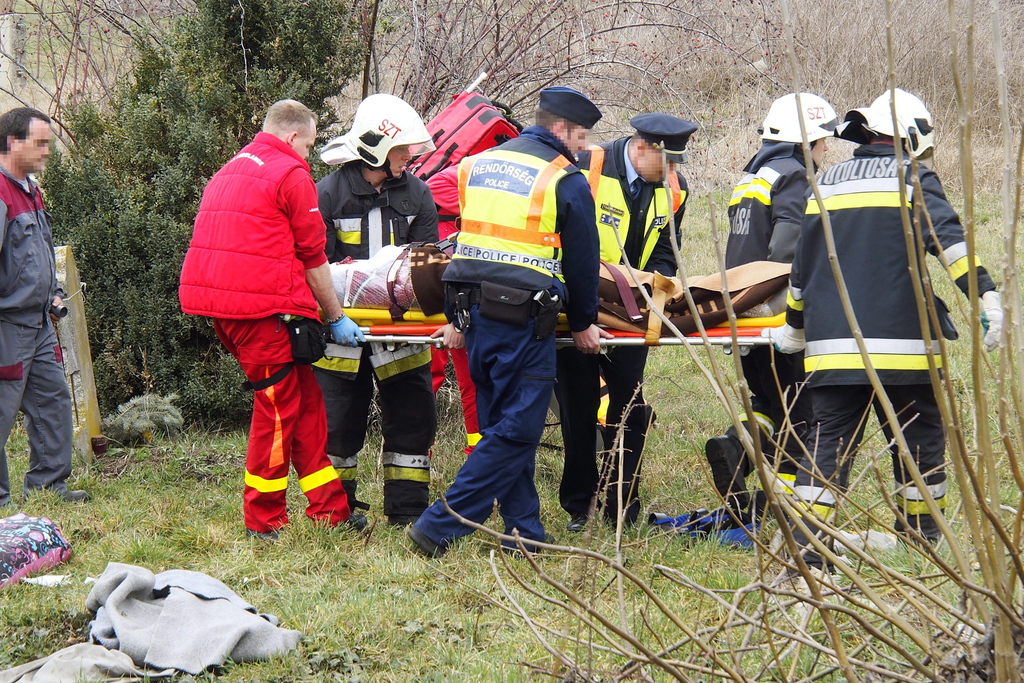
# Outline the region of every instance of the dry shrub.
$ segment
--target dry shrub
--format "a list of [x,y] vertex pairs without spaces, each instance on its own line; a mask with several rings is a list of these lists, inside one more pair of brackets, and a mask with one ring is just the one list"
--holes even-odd
[[[731,188],[739,170],[759,144],[755,131],[772,100],[798,87],[786,55],[781,0],[595,1],[500,3],[490,0],[382,0],[373,59],[369,90],[395,92],[429,117],[448,104],[449,98],[485,70],[491,74],[481,90],[511,106],[528,121],[540,89],[553,83],[571,84],[596,99],[606,114],[595,130],[595,140],[609,139],[628,132],[628,119],[639,111],[662,110],[694,120],[702,127],[692,143],[696,157],[689,174],[697,180],[699,191]],[[887,86],[885,4],[801,0],[790,5],[803,88],[828,98],[840,113],[872,102]],[[964,72],[970,27],[986,36],[993,16],[989,7],[978,9],[971,23],[962,4],[950,23],[945,6],[923,0],[913,0],[893,5],[893,44],[898,86],[922,96],[937,122],[938,170],[950,189],[959,189],[956,92],[949,52],[955,47]],[[976,152],[974,159],[977,188],[994,192],[999,169],[998,148],[997,83],[988,39],[973,38],[975,72],[972,114]],[[1010,93],[1020,92],[1024,81],[1024,50],[1018,38],[1024,25],[1024,8],[1014,4],[1000,16]],[[345,122],[362,94],[353,86],[338,106]],[[1019,96],[1014,96],[1010,110],[1019,110]],[[956,28],[950,39],[948,25]]]

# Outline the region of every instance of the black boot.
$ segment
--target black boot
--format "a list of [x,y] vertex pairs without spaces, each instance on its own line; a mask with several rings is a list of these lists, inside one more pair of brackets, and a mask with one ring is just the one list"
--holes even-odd
[[745,478],[748,472],[746,454],[739,439],[732,435],[728,434],[709,439],[705,446],[705,455],[711,469],[716,489],[733,510],[747,510],[750,500],[749,494],[745,489]]

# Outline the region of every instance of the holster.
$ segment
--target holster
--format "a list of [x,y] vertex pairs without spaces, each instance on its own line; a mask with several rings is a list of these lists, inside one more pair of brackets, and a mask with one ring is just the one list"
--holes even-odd
[[544,340],[554,332],[561,307],[561,301],[557,295],[553,295],[547,290],[540,290],[534,296],[532,301],[536,306],[536,310],[534,322],[534,335],[537,340]]

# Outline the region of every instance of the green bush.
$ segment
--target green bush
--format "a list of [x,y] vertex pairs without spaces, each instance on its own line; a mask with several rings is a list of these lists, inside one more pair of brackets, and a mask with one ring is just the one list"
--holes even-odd
[[204,186],[221,165],[257,133],[268,105],[281,98],[299,99],[318,114],[321,131],[336,122],[326,100],[338,94],[357,69],[361,50],[344,0],[199,0],[194,13],[182,19],[160,44],[140,40],[131,77],[106,106],[88,105],[63,116],[74,140],[69,152],[52,156],[43,179],[57,243],[70,244],[88,288],[85,297],[98,392],[104,413],[142,393],[176,394],[187,418],[209,424],[240,425],[249,415],[249,397],[240,389],[241,373],[217,341],[209,321],[180,313],[177,293],[179,274]]

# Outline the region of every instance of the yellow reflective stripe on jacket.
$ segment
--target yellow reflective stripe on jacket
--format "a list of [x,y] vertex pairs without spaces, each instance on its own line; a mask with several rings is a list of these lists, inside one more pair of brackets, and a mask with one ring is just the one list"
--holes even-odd
[[326,356],[313,363],[315,367],[331,371],[350,374],[358,374],[362,353],[362,347],[351,347],[327,343]]
[[[827,211],[834,211],[857,208],[897,208],[901,207],[899,191],[880,191],[878,192],[868,192],[841,194],[823,198],[823,202]],[[815,215],[820,214],[820,206],[817,200],[812,196],[808,201],[806,215]]]
[[[850,369],[863,370],[867,367],[862,356],[858,354],[833,354],[821,356],[805,356],[804,364],[805,372],[809,373],[817,371]],[[878,370],[915,370],[928,371],[928,356],[918,355],[884,354],[868,354],[873,367]],[[936,367],[942,367],[941,356],[934,356]]]
[[[630,228],[631,216],[629,209],[630,202],[626,198],[619,178],[607,176],[603,173],[606,150],[596,146],[590,148],[589,168],[581,169],[588,181],[595,203],[601,260],[615,265],[623,261],[619,240],[624,244]],[[669,175],[670,196],[661,184],[655,187],[644,230],[644,241],[639,263],[631,265],[641,269],[645,267],[657,243],[662,231],[670,229],[669,223],[685,199],[685,194],[680,188],[677,175],[673,170]]]
[[[954,281],[969,272],[971,260],[966,254],[949,265],[947,271]],[[973,259],[973,262],[976,269],[982,266],[980,260],[976,254]]]
[[[873,367],[879,370],[928,370],[928,346],[923,339],[904,339],[864,338],[864,344]],[[808,373],[814,370],[831,370],[854,369],[861,370],[866,368],[855,339],[849,338],[809,341],[805,349],[805,369]],[[938,342],[930,342],[932,354],[938,354]],[[941,367],[941,356],[935,355],[936,366]]]
[[362,217],[352,217],[348,218],[333,219],[333,224],[337,238],[343,243],[357,245],[361,243],[362,227]]
[[253,474],[246,470],[245,475],[245,484],[250,487],[262,493],[271,493],[286,490],[288,481],[287,476],[275,479],[265,479]]
[[339,479],[339,475],[333,466],[329,465],[322,469],[299,479],[299,486],[304,493],[314,489]]
[[744,199],[753,199],[767,206],[771,206],[771,193],[772,185],[763,178],[758,178],[752,175],[748,175],[734,190],[733,194],[730,200],[729,207],[738,204]]
[[562,277],[543,264],[560,260],[560,238],[556,232],[557,203],[554,189],[558,180],[565,176],[571,162],[560,154],[550,162],[525,152],[498,148],[463,160],[458,170],[461,217],[460,247],[465,247],[453,255],[453,259],[474,258],[487,253],[502,252],[537,257],[542,260],[523,259],[503,262]]
[[390,352],[381,345],[373,344],[374,352],[370,359],[378,379],[385,380],[407,371],[427,365],[431,362],[430,346],[426,345],[416,344],[400,347]]
[[478,432],[474,432],[472,433],[467,433],[466,437],[467,445],[470,446],[475,446],[481,440],[482,434]]
[[743,177],[734,190],[729,203],[730,207],[739,203],[746,199],[753,199],[766,206],[771,206],[772,202],[771,195],[771,190],[781,174],[769,166],[763,166],[755,173],[749,173]]

